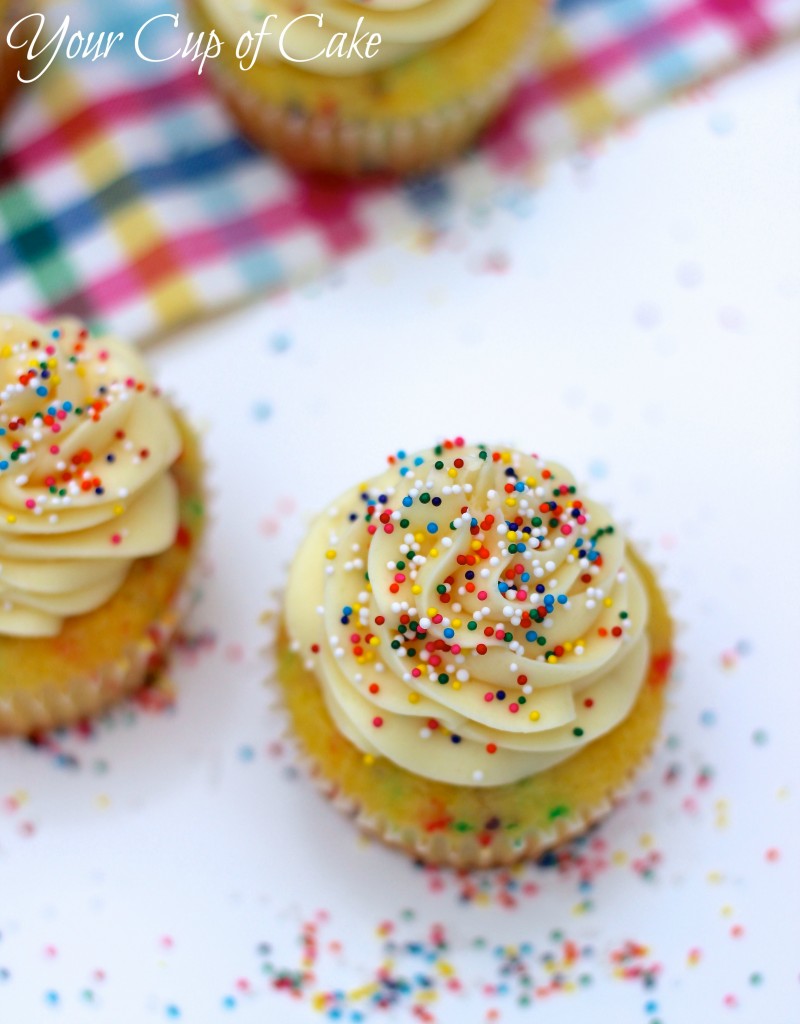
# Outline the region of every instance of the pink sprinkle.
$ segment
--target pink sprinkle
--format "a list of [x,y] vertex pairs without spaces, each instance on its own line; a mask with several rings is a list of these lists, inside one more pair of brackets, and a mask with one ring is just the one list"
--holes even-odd
[[560,527],[560,532],[565,535],[570,535],[572,531],[572,527],[568,524],[565,524]]
[[416,667],[412,669],[411,674],[414,678],[419,678],[421,674],[421,670],[420,669]]
[[438,614],[433,617],[432,622],[436,624],[442,623],[443,619],[442,614]]
[[494,700],[494,695],[492,692],[488,692],[484,694],[484,699],[486,702],[490,702]]
[[26,508],[30,509],[34,509],[36,506],[35,500],[31,499],[27,499],[25,503]]
[[367,532],[370,534],[374,534],[377,530],[377,528],[375,524],[372,523],[367,526]]
[[375,716],[372,723],[374,727],[378,728],[383,725],[383,719],[379,716]]
[[483,590],[478,592],[477,596],[479,600],[485,600],[488,596],[486,591]]
[[116,545],[120,544],[122,540],[122,535],[116,533],[111,536],[111,543]]
[[452,654],[456,654],[460,653],[461,649],[461,648],[460,644],[453,644],[450,649]]
[[508,709],[510,713],[517,713],[519,710],[519,705],[516,703],[513,703],[509,704]]
[[404,582],[406,578],[404,573],[396,573],[394,578],[396,583],[400,583]]
[[527,598],[527,592],[523,590],[517,591],[516,599],[519,601],[525,601]]
[[62,421],[66,419],[67,414],[64,409],[59,409],[56,413],[56,418]]
[[350,641],[353,643],[358,643],[360,640],[360,635],[356,633],[355,633],[350,636]]
[[51,427],[51,432],[55,434],[56,434],[60,433],[61,429],[60,425],[56,423],[54,423]]
[[393,524],[389,523],[384,525],[384,532],[388,534],[390,534],[394,531],[394,527]]
[[60,447],[57,445],[51,445],[49,450],[51,454],[55,455],[60,453]]

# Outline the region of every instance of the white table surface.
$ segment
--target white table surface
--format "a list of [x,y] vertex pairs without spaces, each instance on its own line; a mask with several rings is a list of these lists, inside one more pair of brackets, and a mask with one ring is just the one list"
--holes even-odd
[[[7,741],[0,749],[0,1021],[4,1024],[166,1021],[251,1024],[337,1020],[647,1024],[795,1024],[800,1018],[800,846],[796,616],[800,543],[794,538],[800,429],[800,56],[796,47],[659,113],[604,148],[553,168],[535,192],[510,192],[498,210],[465,209],[441,235],[399,236],[394,246],[361,255],[316,284],[182,333],[151,350],[160,378],[203,429],[215,499],[201,594],[171,672],[177,704],[159,713],[128,705],[96,725],[91,735],[59,734],[47,750]],[[260,612],[270,602],[307,517],[354,479],[377,473],[389,451],[422,447],[457,432],[477,440],[517,442],[565,463],[645,541],[677,596],[681,653],[663,745],[631,797],[561,869],[534,866],[467,877],[424,870],[364,839],[298,776],[269,697]],[[392,1010],[359,993],[389,959],[396,986]],[[301,935],[317,945],[294,997],[275,978],[303,970]],[[441,947],[429,945],[435,924],[444,928]]]

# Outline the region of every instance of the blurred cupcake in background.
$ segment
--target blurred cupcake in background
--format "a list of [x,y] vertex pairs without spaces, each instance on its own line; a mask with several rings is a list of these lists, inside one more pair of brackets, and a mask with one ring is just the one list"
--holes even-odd
[[202,463],[195,436],[183,418],[154,386],[139,353],[114,338],[94,338],[75,320],[40,325],[21,316],[1,316],[0,321],[0,734],[24,734],[64,725],[93,714],[138,687],[161,658],[179,619],[186,576],[196,552],[204,521]]
[[8,45],[7,35],[10,28],[25,12],[25,5],[19,0],[0,0],[0,115],[4,112],[15,92],[18,82],[17,73],[21,64],[20,53]]
[[221,93],[245,135],[300,168],[354,175],[376,171],[416,174],[445,163],[467,147],[502,106],[523,72],[531,66],[548,5],[547,0],[319,0],[302,4],[280,0],[266,7],[257,0],[188,0],[198,30],[217,33],[223,42],[219,57],[209,63]]

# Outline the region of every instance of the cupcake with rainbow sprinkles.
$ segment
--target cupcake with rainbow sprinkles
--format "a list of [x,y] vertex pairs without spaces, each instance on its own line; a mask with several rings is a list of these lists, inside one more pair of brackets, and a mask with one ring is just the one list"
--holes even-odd
[[114,338],[93,338],[80,323],[70,320],[41,325],[20,316],[0,316],[0,734],[24,734],[64,725],[95,713],[141,685],[161,657],[180,617],[185,578],[195,554],[204,522],[202,464],[196,439],[183,418],[155,387],[139,353]]
[[370,832],[426,861],[467,867],[501,864],[536,855],[597,822],[625,790],[657,740],[673,648],[673,626],[656,577],[603,506],[581,493],[569,471],[532,453],[465,443],[458,438],[417,454],[396,453],[383,474],[348,491],[313,521],[290,568],[279,648],[278,678],[293,730],[312,773],[324,791]]

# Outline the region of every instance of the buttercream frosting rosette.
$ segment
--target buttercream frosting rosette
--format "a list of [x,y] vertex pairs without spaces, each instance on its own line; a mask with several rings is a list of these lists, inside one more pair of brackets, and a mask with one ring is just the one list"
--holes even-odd
[[312,523],[293,563],[287,584],[279,676],[295,732],[315,774],[325,789],[368,828],[428,860],[465,865],[500,863],[536,854],[597,820],[624,789],[657,737],[672,649],[672,623],[654,575],[604,507],[582,493],[567,470],[534,454],[467,444],[459,438],[418,454],[397,453],[383,474],[348,491]]
[[196,440],[182,417],[156,388],[139,353],[114,338],[95,338],[76,320],[40,325],[21,316],[0,316],[0,732],[24,733],[63,724],[93,713],[141,684],[161,656],[178,619],[183,582],[197,545],[203,521],[201,463]]
[[284,0],[266,6],[253,0],[190,0],[190,11],[200,31],[217,34],[222,44],[218,55],[209,65],[223,96],[241,127],[253,140],[300,167],[349,174],[381,171],[416,173],[441,164],[463,150],[504,103],[520,76],[532,66],[548,5],[547,0],[326,0],[300,5]]

